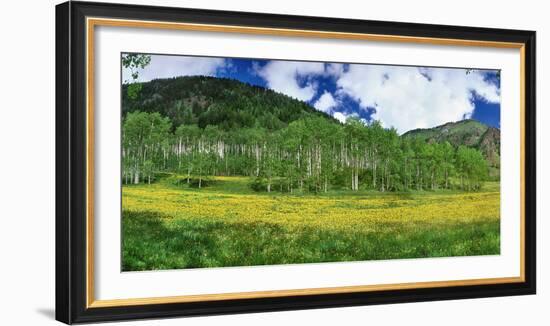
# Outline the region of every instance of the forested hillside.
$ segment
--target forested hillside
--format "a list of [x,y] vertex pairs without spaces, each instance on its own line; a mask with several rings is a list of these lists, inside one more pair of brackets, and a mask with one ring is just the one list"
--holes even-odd
[[[138,93],[129,92],[123,86],[123,183],[154,182],[158,172],[170,172],[183,176],[182,181],[201,187],[207,186],[209,176],[235,175],[252,177],[251,187],[256,191],[307,192],[326,192],[332,189],[369,189],[385,191],[430,190],[457,188],[470,191],[477,190],[488,176],[489,165],[480,149],[488,148],[499,149],[487,135],[489,129],[484,125],[472,127],[476,135],[455,137],[456,128],[451,128],[446,137],[438,136],[442,130],[415,131],[401,138],[394,129],[385,129],[377,122],[366,124],[356,119],[349,119],[345,125],[302,102],[267,89],[246,84],[233,80],[208,77],[181,77],[142,83]],[[469,121],[456,124],[462,126],[473,124]]]
[[212,125],[226,131],[238,128],[260,128],[270,130],[278,130],[287,126],[290,122],[303,118],[313,116],[320,116],[336,122],[331,116],[316,110],[307,104],[269,89],[251,85],[231,79],[218,78],[201,76],[181,77],[167,79],[158,79],[147,83],[143,83],[140,91],[136,94],[127,92],[128,85],[123,85],[122,97],[122,109],[124,117],[128,112],[140,111],[145,112],[157,112],[170,119],[173,129],[183,124],[190,125],[196,124],[201,128]]
[[499,177],[500,161],[500,130],[496,128],[485,125],[475,120],[467,119],[456,122],[451,122],[429,129],[418,129],[412,130],[404,134],[403,137],[416,137],[431,143],[435,142],[439,143],[448,142],[454,146],[458,146],[463,145],[477,149],[481,151],[491,167],[491,177]]

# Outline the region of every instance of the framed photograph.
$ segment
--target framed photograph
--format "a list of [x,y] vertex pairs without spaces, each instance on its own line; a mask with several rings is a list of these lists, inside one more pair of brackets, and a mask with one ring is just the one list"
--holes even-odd
[[56,6],[56,319],[68,323],[283,310],[529,294],[535,294],[535,32],[513,30],[387,22],[79,2],[72,1]]

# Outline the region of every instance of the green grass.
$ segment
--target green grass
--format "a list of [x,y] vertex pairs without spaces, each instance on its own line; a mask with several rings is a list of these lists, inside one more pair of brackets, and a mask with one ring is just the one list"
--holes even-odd
[[171,176],[155,184],[123,186],[123,267],[125,271],[278,264],[459,256],[500,254],[500,199],[498,183],[488,183],[481,192],[467,193],[455,191],[417,192],[395,194],[364,191],[354,193],[347,191],[335,191],[319,195],[294,195],[274,193],[253,193],[248,187],[248,177],[219,177],[208,188],[198,189],[174,184]]

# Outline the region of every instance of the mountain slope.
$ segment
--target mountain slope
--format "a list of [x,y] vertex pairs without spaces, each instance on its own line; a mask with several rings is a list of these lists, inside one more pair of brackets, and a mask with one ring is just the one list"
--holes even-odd
[[136,99],[128,98],[127,85],[122,86],[122,110],[124,114],[138,110],[148,112],[158,112],[170,118],[174,128],[182,124],[197,124],[203,128],[209,125],[216,125],[225,130],[240,128],[260,127],[270,130],[277,130],[285,127],[290,122],[309,116],[323,116],[335,122],[337,120],[326,114],[318,111],[304,102],[292,98],[272,90],[240,82],[236,80],[201,76],[194,76],[152,80],[142,84]]
[[483,154],[492,167],[498,168],[500,165],[500,130],[496,128],[488,126],[475,120],[468,119],[456,122],[450,122],[433,128],[425,129],[415,129],[403,134],[403,137],[417,137],[429,142],[443,142],[447,141],[455,146],[463,145],[479,149]]

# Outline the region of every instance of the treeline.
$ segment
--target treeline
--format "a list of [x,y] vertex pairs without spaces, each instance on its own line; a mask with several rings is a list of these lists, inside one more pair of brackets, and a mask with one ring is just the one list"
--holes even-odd
[[252,186],[255,190],[291,192],[299,191],[325,192],[331,189],[375,189],[380,191],[431,190],[456,187],[469,191],[478,189],[487,177],[487,163],[479,150],[462,146],[455,148],[449,143],[430,143],[414,138],[400,137],[394,129],[384,129],[377,121],[366,125],[359,120],[349,119],[346,124],[342,125],[322,117],[309,117],[292,122],[285,128],[275,131],[258,128],[248,128],[226,131],[211,125],[201,128],[197,125],[181,125],[173,130],[170,119],[159,114],[135,111],[128,113],[123,122],[123,183],[152,183],[157,172],[177,173],[185,176],[187,182],[196,181],[201,188],[206,177],[213,176],[250,176],[255,178]]

